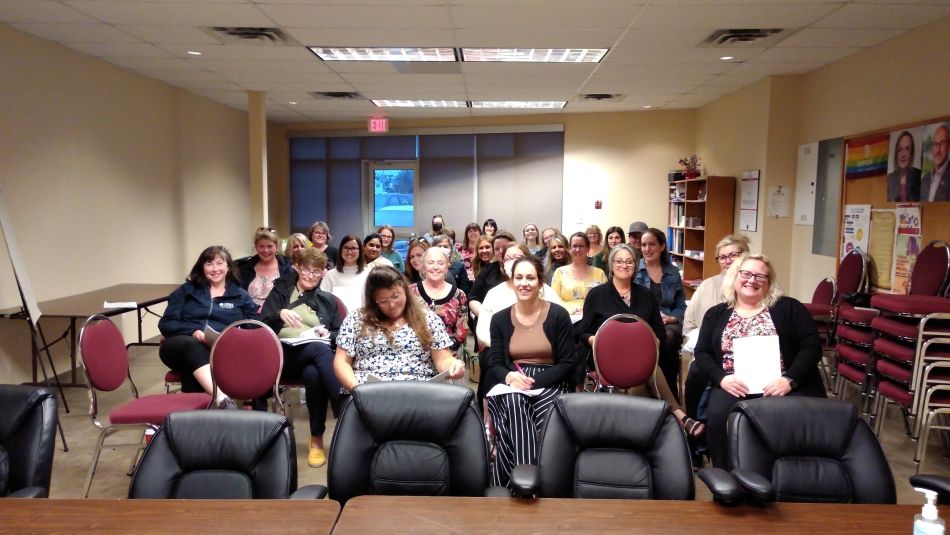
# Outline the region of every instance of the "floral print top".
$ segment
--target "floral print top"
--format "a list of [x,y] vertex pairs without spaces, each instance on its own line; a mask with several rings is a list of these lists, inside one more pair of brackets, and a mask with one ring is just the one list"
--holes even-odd
[[[357,381],[361,384],[365,382],[369,373],[383,380],[427,380],[435,376],[437,372],[430,352],[426,352],[421,345],[415,331],[408,325],[403,325],[393,335],[393,345],[389,344],[384,333],[380,332],[366,336],[359,336],[364,317],[363,309],[358,309],[349,313],[343,322],[336,340],[337,347],[345,350],[353,360],[353,368]],[[433,337],[432,350],[451,348],[452,343],[442,321],[434,312],[425,309],[426,323]]]
[[468,332],[468,325],[467,321],[468,315],[467,296],[453,284],[447,296],[434,301],[426,292],[422,282],[411,284],[410,289],[411,294],[419,297],[428,308],[442,319],[446,331],[453,340],[452,350],[456,349],[465,342]]
[[[724,329],[721,345],[723,357],[722,362],[723,369],[726,374],[734,374],[733,344],[735,339],[753,336],[774,336],[778,334],[767,307],[757,314],[748,318],[743,318],[733,310]],[[782,370],[784,373],[784,363],[782,363]]]

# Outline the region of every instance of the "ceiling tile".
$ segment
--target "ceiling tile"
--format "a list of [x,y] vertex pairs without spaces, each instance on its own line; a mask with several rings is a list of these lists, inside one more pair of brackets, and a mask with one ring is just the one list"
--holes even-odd
[[326,83],[339,84],[346,82],[334,73],[316,72],[305,72],[295,71],[283,72],[272,70],[265,72],[254,70],[246,70],[210,69],[223,78],[240,83],[251,82],[257,80],[267,83],[304,83],[321,84]]
[[337,29],[356,28],[369,30],[375,28],[410,29],[452,28],[448,10],[443,7],[431,6],[408,6],[328,5],[324,6],[291,4],[258,4],[259,9],[277,23],[285,26],[299,28],[332,28]]
[[496,6],[451,6],[450,10],[457,27],[467,29],[514,28],[523,30],[576,29],[625,29],[636,18],[643,6],[630,4],[609,6],[573,5],[569,4],[552,9],[546,9],[538,5],[528,5],[508,4],[501,10]]
[[669,48],[677,49],[690,48],[701,45],[716,28],[710,27],[702,27],[698,28],[680,28],[675,31],[671,31],[667,28],[632,28],[626,32],[615,47],[638,50],[642,49]]
[[232,26],[271,27],[275,23],[253,5],[248,3],[201,3],[184,1],[180,2],[129,2],[113,0],[64,0],[65,3],[86,14],[108,23],[121,24],[175,25],[184,26]]
[[621,29],[568,29],[500,28],[470,29],[463,28],[455,31],[455,37],[451,46],[462,47],[476,47],[535,48],[611,48],[623,34]]
[[120,42],[131,43],[142,42],[137,38],[108,25],[96,23],[90,24],[83,23],[79,24],[45,23],[17,23],[12,25],[19,29],[46,39],[62,43],[71,42],[99,43]]
[[49,0],[0,0],[0,21],[8,23],[96,23],[95,19],[79,12],[72,8],[57,1]]
[[850,29],[838,28],[834,29],[822,28],[805,28],[790,36],[776,45],[778,47],[869,47],[898,36],[906,30],[900,29]]
[[364,96],[369,99],[389,99],[393,100],[416,99],[467,100],[467,94],[464,86],[457,85],[438,87],[424,87],[404,86],[385,84],[380,85],[374,84],[359,84],[354,87]]
[[[176,75],[186,76],[185,75],[201,73],[211,75],[205,71],[201,71],[199,67],[183,59],[170,58],[109,58],[109,61],[117,65],[128,68],[141,71],[145,70],[152,71],[158,71],[164,74],[169,79],[175,79]],[[151,75],[154,77],[160,77],[162,76]]]
[[887,28],[908,29],[935,21],[950,14],[950,3],[944,2],[940,5],[908,4],[904,5],[890,4],[878,4],[852,3],[845,5],[839,10],[818,21],[814,26],[820,28]]
[[792,62],[815,63],[826,63],[836,61],[862,50],[859,48],[834,48],[774,47],[754,57],[750,62],[754,63],[765,62]]
[[645,7],[642,14],[635,21],[634,28],[795,28],[804,27],[824,17],[838,8],[838,4],[793,4],[786,3],[774,5],[651,5]]
[[423,33],[412,29],[393,28],[351,29],[290,27],[285,30],[298,42],[306,46],[365,46],[388,47],[407,47],[458,46],[454,42],[454,32],[450,29],[427,28]]
[[446,86],[457,85],[461,86],[464,82],[463,76],[459,74],[455,75],[437,75],[391,74],[355,73],[348,73],[344,75],[339,75],[346,81],[353,84],[360,84],[364,83],[371,84],[414,85],[431,86]]
[[733,64],[721,61],[713,63],[672,63],[666,62],[654,64],[625,64],[613,63],[600,65],[596,71],[596,75],[611,76],[638,76],[656,74],[673,74],[680,73],[703,74],[720,74],[735,68]]
[[170,54],[150,44],[140,43],[66,43],[67,46],[91,55],[108,59],[119,58],[173,58]]
[[188,58],[197,65],[208,70],[263,73],[290,72],[313,74],[320,74],[326,76],[335,77],[336,75],[314,61],[275,61],[251,59],[222,59],[206,58],[202,57]]
[[135,24],[131,25],[118,25],[117,28],[152,44],[189,45],[217,45],[219,41],[199,28],[190,26],[148,25],[142,24]]
[[307,82],[282,82],[263,79],[257,81],[241,82],[238,84],[242,89],[269,92],[294,91],[300,91],[341,92],[352,91],[355,89],[348,84],[324,82],[317,83]]
[[737,66],[738,67],[729,74],[772,75],[802,74],[823,66],[825,64],[820,62],[814,63],[754,63],[750,62]]

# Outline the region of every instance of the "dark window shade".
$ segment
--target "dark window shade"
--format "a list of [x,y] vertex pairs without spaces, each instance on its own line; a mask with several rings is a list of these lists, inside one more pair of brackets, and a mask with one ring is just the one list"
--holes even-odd
[[430,135],[420,136],[419,144],[420,148],[419,173],[420,183],[417,208],[422,215],[420,232],[428,231],[432,215],[440,214],[444,216],[445,224],[455,230],[457,238],[467,224],[474,220],[473,201],[475,173],[474,164],[475,142],[473,133],[461,135]]
[[[362,235],[362,220],[360,216],[361,196],[361,164],[359,160],[344,160],[342,161],[330,161],[328,168],[328,223],[336,240],[340,239],[346,234],[352,233],[358,235]],[[337,240],[333,245],[339,245]]]
[[292,160],[290,166],[290,186],[291,226],[292,232],[306,232],[315,221],[324,221],[328,220],[327,203],[327,161]]
[[380,137],[371,137],[357,138],[360,142],[359,158],[371,160],[416,160],[416,136],[382,136]]

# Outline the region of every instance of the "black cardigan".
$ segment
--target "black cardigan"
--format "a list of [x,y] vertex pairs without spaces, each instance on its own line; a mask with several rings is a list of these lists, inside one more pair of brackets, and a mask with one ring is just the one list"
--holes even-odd
[[[250,284],[256,276],[254,268],[261,258],[255,254],[251,256],[242,258],[236,261],[237,270],[241,288],[247,290]],[[281,254],[276,255],[278,266],[279,277],[285,276],[293,272],[291,260]]]
[[635,283],[631,284],[631,303],[629,307],[623,300],[612,283],[608,282],[593,288],[589,291],[584,302],[582,319],[575,324],[575,332],[584,346],[590,347],[589,340],[607,319],[617,314],[634,314],[648,322],[658,340],[662,342],[666,336],[657,302],[648,289]]
[[467,297],[469,302],[474,301],[483,302],[490,289],[507,280],[501,270],[501,264],[497,262],[493,262],[481,268],[475,280]]
[[[802,394],[819,397],[827,397],[818,369],[818,364],[821,358],[821,341],[812,317],[805,307],[794,298],[782,297],[768,310],[778,334],[782,361],[785,375],[798,383],[796,391]],[[717,388],[726,374],[722,367],[722,353],[721,342],[726,325],[734,309],[725,303],[721,303],[708,310],[704,317],[694,353],[696,364],[705,377]]]
[[[534,388],[554,387],[564,381],[574,383],[574,341],[572,325],[569,313],[561,306],[550,302],[550,307],[546,318],[542,325],[544,333],[552,347],[554,365],[534,376]],[[488,375],[492,380],[491,384],[502,383],[509,371],[517,371],[509,352],[509,347],[514,328],[511,317],[512,307],[508,307],[493,314],[490,327],[491,345],[488,364]]]
[[[276,333],[283,329],[284,323],[280,316],[280,311],[288,307],[292,295],[298,279],[298,273],[292,269],[289,274],[280,277],[274,281],[273,288],[262,306],[261,319],[267,325]],[[335,297],[331,294],[315,288],[302,293],[300,297],[317,314],[322,326],[329,330],[330,334],[331,347],[335,347],[335,341],[343,319],[340,315],[337,306]]]

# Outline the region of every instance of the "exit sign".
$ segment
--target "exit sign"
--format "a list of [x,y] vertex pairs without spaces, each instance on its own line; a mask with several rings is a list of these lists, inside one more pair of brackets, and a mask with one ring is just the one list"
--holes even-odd
[[389,129],[388,117],[373,117],[368,119],[368,131],[371,133],[387,133]]

